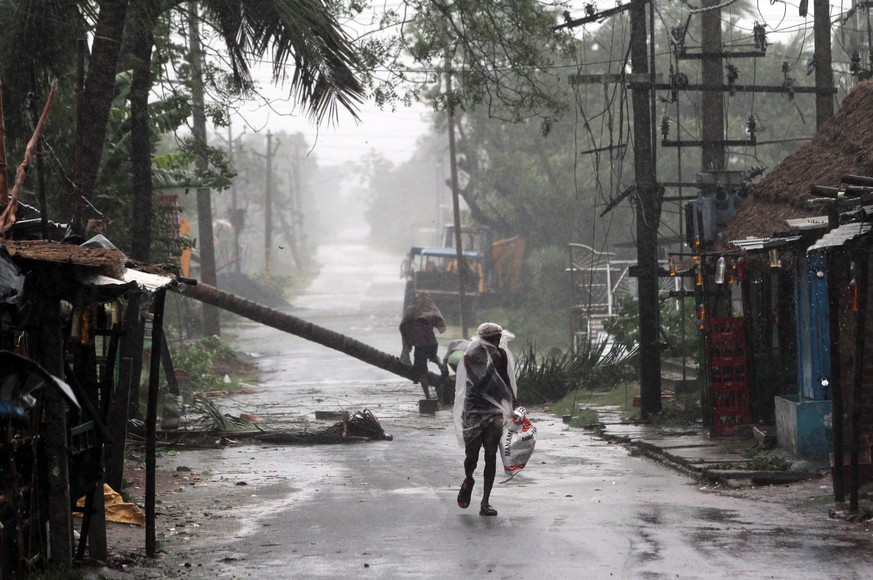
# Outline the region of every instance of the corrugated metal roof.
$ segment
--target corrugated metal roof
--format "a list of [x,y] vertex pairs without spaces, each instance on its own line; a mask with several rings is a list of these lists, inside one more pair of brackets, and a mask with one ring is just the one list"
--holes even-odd
[[867,233],[871,230],[871,224],[864,222],[859,223],[854,223],[843,225],[830,231],[814,244],[808,248],[807,252],[822,249],[841,246],[848,242],[853,240],[858,237]]
[[784,246],[800,240],[801,236],[790,236],[788,237],[749,238],[738,240],[731,240],[729,243],[745,251],[749,251],[762,250]]
[[122,277],[125,282],[135,282],[143,289],[152,292],[168,286],[176,280],[172,277],[149,273],[139,270],[129,269],[125,269]]
[[81,284],[89,290],[89,299],[102,303],[111,301],[137,288],[152,293],[173,283],[174,278],[126,268],[120,279],[116,277],[90,273],[80,273],[78,277]]
[[822,229],[827,227],[829,222],[827,216],[815,216],[813,217],[794,219],[787,219],[786,222],[790,229],[803,231],[815,229]]

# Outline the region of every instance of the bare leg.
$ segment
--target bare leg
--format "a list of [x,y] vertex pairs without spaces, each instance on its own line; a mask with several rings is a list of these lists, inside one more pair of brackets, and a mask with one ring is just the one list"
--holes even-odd
[[484,457],[485,463],[483,475],[483,489],[482,506],[489,505],[490,501],[490,495],[496,475],[496,463],[497,441],[494,441],[494,446],[489,446],[486,442]]
[[[483,478],[483,494],[480,515],[496,515],[497,513],[490,505],[490,495],[496,474],[497,466],[496,457],[502,435],[502,423],[499,419],[491,422],[485,429],[483,436],[484,457],[485,463]],[[491,513],[485,513],[487,509]]]
[[466,440],[464,465],[465,477],[458,494],[458,506],[464,509],[468,507],[469,505],[474,484],[474,480],[473,476],[478,460],[479,450],[481,446],[481,436],[477,436]]
[[472,483],[474,479],[473,477],[478,461],[479,451],[481,443],[477,440],[472,441],[467,443],[465,447],[465,457],[464,464],[465,476],[468,483]]

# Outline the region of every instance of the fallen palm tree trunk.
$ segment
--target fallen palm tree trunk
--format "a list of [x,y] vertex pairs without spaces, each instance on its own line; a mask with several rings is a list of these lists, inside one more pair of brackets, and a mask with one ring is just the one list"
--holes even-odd
[[316,432],[305,432],[301,433],[289,432],[274,432],[259,434],[253,438],[260,441],[273,444],[324,444],[358,442],[385,440],[389,441],[394,440],[392,436],[385,433],[377,418],[368,409],[345,418],[332,426]]
[[[283,312],[278,311],[202,283],[194,285],[182,284],[171,289],[185,296],[209,304],[251,320],[303,338],[351,356],[364,362],[395,374],[412,381],[413,367],[404,363],[397,357],[384,353],[357,340]],[[430,384],[437,385],[442,380],[440,376],[429,372]]]

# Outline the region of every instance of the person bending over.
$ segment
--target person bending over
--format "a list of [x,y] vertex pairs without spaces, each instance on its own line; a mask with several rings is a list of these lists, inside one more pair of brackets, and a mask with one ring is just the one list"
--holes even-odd
[[430,399],[428,372],[428,361],[434,362],[439,368],[444,378],[447,374],[447,370],[442,364],[437,354],[438,350],[438,342],[434,331],[434,327],[441,333],[446,330],[446,322],[438,307],[427,293],[423,292],[416,295],[412,303],[404,310],[399,328],[402,340],[402,346],[401,361],[409,364],[409,354],[412,350],[413,381],[420,384],[426,399]]

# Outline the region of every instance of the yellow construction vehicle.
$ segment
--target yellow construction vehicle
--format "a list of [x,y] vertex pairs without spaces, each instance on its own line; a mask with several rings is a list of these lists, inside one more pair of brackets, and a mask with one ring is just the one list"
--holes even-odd
[[[464,267],[464,292],[470,321],[476,308],[510,303],[512,297],[518,294],[520,286],[520,275],[525,249],[525,239],[519,236],[493,241],[492,228],[485,226],[463,226],[461,232]],[[448,321],[458,321],[460,312],[459,287],[454,225],[446,225],[443,229],[441,246],[435,247],[412,246],[402,265],[400,275],[406,279],[404,310],[418,292],[428,291]]]

